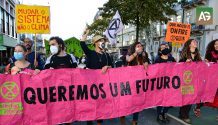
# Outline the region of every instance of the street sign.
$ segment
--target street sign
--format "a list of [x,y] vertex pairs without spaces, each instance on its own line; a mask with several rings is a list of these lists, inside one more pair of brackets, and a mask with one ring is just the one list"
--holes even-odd
[[213,8],[209,7],[197,7],[196,10],[196,21],[197,25],[209,25],[213,24]]

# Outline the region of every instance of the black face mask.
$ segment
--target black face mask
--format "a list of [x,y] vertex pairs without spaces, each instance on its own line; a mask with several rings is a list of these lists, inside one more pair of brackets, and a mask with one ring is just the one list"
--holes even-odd
[[216,50],[214,50],[215,54],[218,54],[218,51]]
[[170,52],[171,51],[167,48],[166,48],[160,52],[164,55],[168,55]]

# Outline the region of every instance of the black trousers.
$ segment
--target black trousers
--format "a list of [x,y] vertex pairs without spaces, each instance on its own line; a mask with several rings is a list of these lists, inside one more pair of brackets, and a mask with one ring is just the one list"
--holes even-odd
[[192,105],[187,105],[180,107],[179,116],[179,117],[183,119],[188,119],[189,117],[189,113],[191,109]]

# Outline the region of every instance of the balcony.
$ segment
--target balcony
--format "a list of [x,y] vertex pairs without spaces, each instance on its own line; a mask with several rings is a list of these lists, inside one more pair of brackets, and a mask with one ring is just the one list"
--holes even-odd
[[194,23],[193,22],[192,27],[191,34],[194,35],[199,35],[197,36],[203,35],[203,31],[205,30],[205,26],[203,25],[197,25]]
[[205,0],[194,0],[194,3],[197,5],[205,5],[207,1]]
[[196,7],[200,5],[205,5],[206,4],[206,0],[185,0],[181,1],[181,7],[185,9],[190,9]]

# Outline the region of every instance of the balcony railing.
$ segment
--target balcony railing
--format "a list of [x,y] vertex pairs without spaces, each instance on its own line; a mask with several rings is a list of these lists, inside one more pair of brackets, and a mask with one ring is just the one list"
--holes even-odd
[[192,31],[201,31],[205,29],[205,26],[204,25],[200,25],[192,24]]
[[197,7],[199,5],[205,5],[206,4],[206,0],[184,0],[182,1],[181,2],[181,7],[185,9],[192,9],[190,8]]

